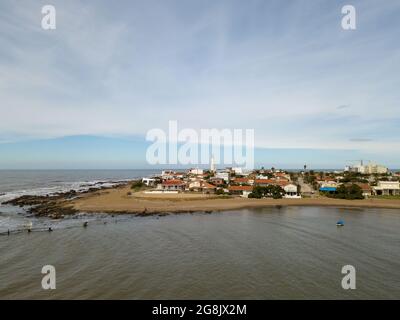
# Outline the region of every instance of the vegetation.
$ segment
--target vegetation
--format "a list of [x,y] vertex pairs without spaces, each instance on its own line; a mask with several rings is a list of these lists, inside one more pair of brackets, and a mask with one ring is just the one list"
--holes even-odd
[[258,186],[254,187],[253,191],[249,194],[249,198],[256,198],[271,197],[275,199],[279,199],[282,198],[285,193],[285,191],[279,186],[269,185],[264,187]]
[[291,181],[295,183],[299,182],[298,181],[298,175],[294,173],[290,172],[292,173],[289,173]]
[[132,190],[136,192],[136,191],[140,191],[142,189],[146,187],[146,185],[141,181],[136,181],[132,183],[131,188]]
[[350,184],[352,185],[341,185],[337,188],[335,193],[327,193],[326,196],[328,197],[340,199],[346,199],[350,200],[359,199],[364,199],[363,195],[362,190],[359,186],[355,184]]
[[316,176],[315,176],[313,171],[312,170],[309,172],[305,172],[304,178],[304,182],[311,185],[315,189],[319,188],[318,187],[316,180]]
[[360,173],[354,172],[345,172],[343,178],[338,181],[342,183],[357,182],[364,183],[368,183],[368,180],[366,179],[368,176],[369,175],[364,175]]

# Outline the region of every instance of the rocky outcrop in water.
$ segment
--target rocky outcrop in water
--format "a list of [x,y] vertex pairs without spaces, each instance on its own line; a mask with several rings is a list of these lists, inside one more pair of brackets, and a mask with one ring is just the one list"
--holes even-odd
[[127,182],[110,187],[102,186],[98,188],[92,187],[86,190],[82,191],[70,190],[66,192],[59,192],[48,195],[24,195],[14,199],[3,202],[1,204],[23,207],[27,207],[26,211],[34,216],[41,217],[47,217],[55,219],[60,219],[66,216],[78,213],[78,210],[74,209],[72,205],[70,205],[69,200],[75,199],[82,195],[92,193],[95,195],[97,191],[106,189],[123,187]]
[[63,193],[59,193],[52,195],[39,196],[37,195],[26,195],[7,201],[3,202],[2,204],[12,205],[22,207],[28,207],[27,212],[34,215],[39,217],[44,216],[56,219],[62,218],[66,215],[70,215],[78,212],[70,206],[67,205],[65,200],[71,199],[76,196],[77,192],[73,190]]

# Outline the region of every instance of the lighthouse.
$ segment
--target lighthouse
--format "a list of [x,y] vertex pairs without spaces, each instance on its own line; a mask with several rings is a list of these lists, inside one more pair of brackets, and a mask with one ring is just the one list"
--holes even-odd
[[216,170],[214,158],[212,155],[210,162],[210,172],[215,172]]

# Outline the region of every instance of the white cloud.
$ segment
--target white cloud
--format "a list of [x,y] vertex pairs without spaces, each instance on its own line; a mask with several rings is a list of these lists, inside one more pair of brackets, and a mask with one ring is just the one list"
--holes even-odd
[[[105,2],[89,3],[56,1],[57,28],[54,32],[40,30],[40,4],[33,2],[18,3],[6,0],[0,21],[0,125],[0,140],[44,138],[83,134],[104,135],[144,135],[150,128],[167,126],[169,120],[178,120],[183,127],[202,128],[255,128],[256,145],[266,147],[353,148],[387,152],[399,146],[398,133],[395,123],[384,124],[398,112],[399,92],[400,53],[395,29],[374,30],[368,24],[399,10],[399,4],[389,2],[375,7],[373,2],[359,2],[360,26],[355,33],[349,34],[340,29],[340,11],[337,5],[313,5],[303,2],[294,2],[290,8],[274,3],[253,2],[247,6],[229,2],[188,3],[174,2],[125,2],[115,5]],[[349,140],[382,130],[388,130],[389,136],[382,135],[362,144]],[[398,27],[398,21],[392,20],[391,24]],[[352,108],[336,108],[347,104]]]

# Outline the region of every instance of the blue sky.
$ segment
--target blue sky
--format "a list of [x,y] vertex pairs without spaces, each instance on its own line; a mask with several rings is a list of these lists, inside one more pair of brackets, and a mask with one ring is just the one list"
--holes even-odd
[[[255,130],[256,164],[292,168],[307,163],[316,168],[341,167],[349,160],[361,159],[378,161],[392,168],[400,168],[400,114],[400,48],[398,37],[400,26],[400,1],[350,1],[194,1],[94,1],[51,1],[57,11],[57,30],[41,30],[41,9],[48,1],[18,1],[4,0],[0,5],[0,168],[147,168],[145,132],[153,128],[167,128],[168,120],[177,120],[181,128],[249,128]],[[346,31],[341,28],[341,7],[346,4],[353,4],[357,11],[357,30]]]

